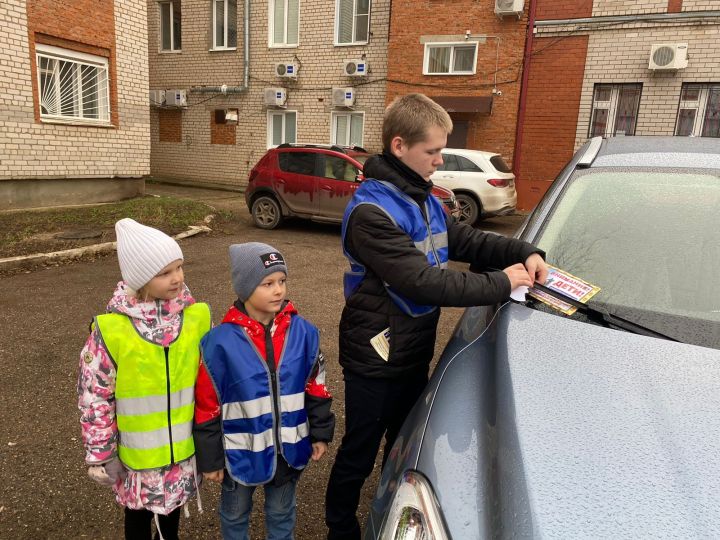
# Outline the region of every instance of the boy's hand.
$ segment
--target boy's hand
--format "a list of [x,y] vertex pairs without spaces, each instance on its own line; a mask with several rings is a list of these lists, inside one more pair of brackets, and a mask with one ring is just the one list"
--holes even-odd
[[225,470],[221,469],[216,471],[210,472],[204,472],[203,477],[208,480],[218,483],[222,483],[224,476],[224,471]]
[[538,253],[531,254],[525,262],[525,267],[530,277],[533,281],[533,285],[535,281],[536,281],[543,285],[547,279],[548,273],[548,268],[546,263]]
[[322,457],[328,450],[328,444],[325,442],[316,442],[311,444],[313,449],[311,457],[313,461],[319,461]]
[[520,286],[525,286],[529,287],[533,285],[533,281],[530,275],[522,263],[517,263],[503,270],[510,280],[512,290]]

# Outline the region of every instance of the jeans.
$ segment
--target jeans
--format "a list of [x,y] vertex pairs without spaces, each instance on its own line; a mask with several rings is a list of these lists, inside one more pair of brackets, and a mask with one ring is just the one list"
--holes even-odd
[[329,529],[328,540],[360,540],[361,528],[356,515],[362,488],[366,479],[371,473],[384,435],[385,441],[383,457],[383,466],[391,450],[402,424],[427,384],[427,371],[409,374],[393,379],[380,379],[363,377],[353,373],[345,372],[345,433],[331,472],[326,494],[326,523]]
[[[252,509],[252,496],[257,486],[245,486],[234,481],[226,470],[222,485],[222,490],[219,510],[223,540],[248,540],[249,520]],[[266,537],[269,540],[290,540],[294,538],[293,532],[296,521],[296,490],[297,478],[294,478],[280,486],[269,484],[264,485]]]

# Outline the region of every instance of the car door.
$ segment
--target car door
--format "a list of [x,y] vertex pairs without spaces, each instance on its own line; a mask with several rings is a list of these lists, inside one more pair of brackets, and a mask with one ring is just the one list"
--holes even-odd
[[320,169],[321,174],[318,181],[319,216],[334,220],[342,220],[345,209],[355,191],[361,184],[356,180],[361,171],[350,159],[337,155],[325,154],[320,158],[323,165]]
[[438,185],[454,191],[462,187],[461,183],[462,177],[462,170],[457,155],[450,153],[443,152],[442,156],[443,160],[443,163],[431,177],[432,181]]
[[318,210],[317,184],[318,160],[319,154],[315,152],[291,149],[278,153],[278,169],[273,178],[273,185],[276,192],[294,214],[314,215]]

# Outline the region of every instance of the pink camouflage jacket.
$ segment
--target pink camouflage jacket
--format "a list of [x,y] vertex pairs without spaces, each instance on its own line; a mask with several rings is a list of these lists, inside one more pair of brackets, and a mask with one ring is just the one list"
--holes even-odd
[[[78,382],[78,406],[81,412],[82,437],[86,453],[85,459],[88,466],[106,463],[117,456],[117,444],[118,434],[115,416],[115,367],[107,352],[97,329],[91,332],[81,353]],[[112,488],[118,503],[131,509],[146,509],[154,513],[166,515],[187,502],[196,492],[198,483],[194,457],[180,463],[160,469],[136,472],[128,471],[124,481],[118,481]],[[184,308],[195,302],[187,287],[173,300],[142,302],[127,293],[129,287],[120,281],[107,307],[107,312],[121,313],[129,316],[138,332],[146,339],[165,347],[177,337],[181,324],[181,314]]]

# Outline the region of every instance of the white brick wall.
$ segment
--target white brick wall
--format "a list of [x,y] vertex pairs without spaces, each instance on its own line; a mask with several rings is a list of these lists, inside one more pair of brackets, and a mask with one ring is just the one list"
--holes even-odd
[[[188,92],[188,108],[183,113],[183,143],[159,143],[157,109],[151,112],[152,138],[152,174],[156,176],[231,185],[237,188],[246,185],[249,171],[266,150],[267,132],[267,109],[263,106],[262,93],[265,87],[284,86],[288,91],[288,110],[298,111],[298,142],[330,142],[331,130],[330,87],[367,83],[356,88],[356,111],[365,111],[364,146],[371,151],[380,151],[382,114],[384,109],[390,0],[377,0],[371,5],[370,44],[362,46],[334,47],[333,42],[335,2],[327,0],[300,0],[300,45],[294,48],[268,48],[268,1],[251,1],[250,46],[250,88],[246,94],[225,95]],[[238,51],[209,52],[210,36],[211,3],[204,0],[183,0],[182,5],[182,53],[158,53],[158,10],[156,0],[148,0],[150,76],[150,87],[154,89],[185,88],[196,86],[241,86],[243,81],[243,1],[238,0]],[[210,145],[211,112],[217,108],[238,108],[240,112],[235,145]],[[342,61],[365,55],[372,72],[367,79],[351,79],[341,75]],[[302,65],[297,81],[275,78],[274,63],[293,60],[296,55]]]
[[616,0],[595,0],[593,7],[593,17],[602,16],[637,14],[657,13],[667,13],[668,0],[650,0],[638,1]]
[[115,129],[94,127],[46,124],[35,122],[31,76],[31,60],[29,50],[25,0],[4,0],[0,5],[0,114],[0,180],[21,179],[107,177],[111,176],[134,177],[150,174],[149,118],[147,103],[147,18],[145,4],[142,0],[115,0],[118,108],[120,127]]

